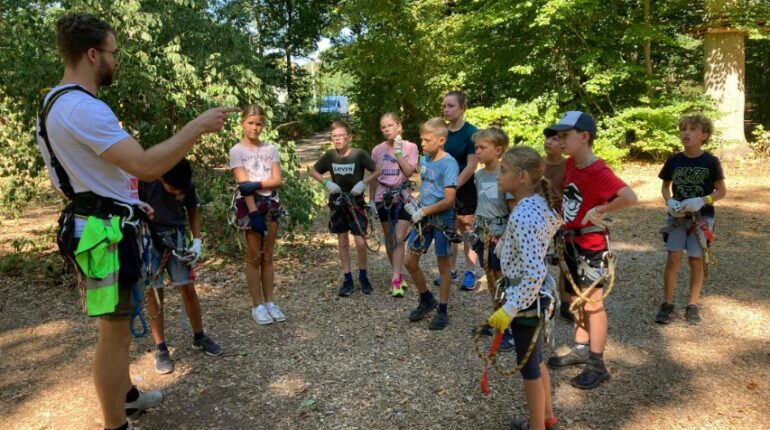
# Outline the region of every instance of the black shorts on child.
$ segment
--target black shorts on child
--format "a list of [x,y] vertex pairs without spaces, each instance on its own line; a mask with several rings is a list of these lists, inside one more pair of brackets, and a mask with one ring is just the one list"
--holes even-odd
[[356,203],[352,207],[333,204],[329,204],[330,214],[329,228],[331,233],[338,234],[350,232],[355,236],[364,236],[368,227],[368,220],[363,205]]
[[[566,242],[564,256],[566,264],[573,279],[578,286],[590,286],[601,274],[602,268],[606,266],[605,254],[608,248],[596,251],[586,250],[573,243]],[[574,295],[576,293],[570,282],[566,282],[565,287],[567,292]],[[603,288],[603,284],[598,284],[596,288]]]

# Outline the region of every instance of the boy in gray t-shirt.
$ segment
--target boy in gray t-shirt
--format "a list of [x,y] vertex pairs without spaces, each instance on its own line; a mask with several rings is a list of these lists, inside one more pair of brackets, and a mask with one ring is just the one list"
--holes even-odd
[[[359,271],[359,282],[362,293],[370,295],[373,289],[367,275],[367,249],[364,237],[368,224],[365,208],[364,191],[380,174],[375,162],[366,151],[351,147],[352,133],[350,125],[342,121],[335,121],[331,127],[331,136],[334,147],[325,153],[311,168],[310,175],[325,186],[329,192],[329,201],[330,217],[329,226],[330,232],[338,235],[338,248],[344,276],[344,280],[339,290],[339,296],[348,297],[353,291],[348,231],[354,235]],[[331,179],[324,179],[323,174],[330,172]],[[365,169],[373,173],[364,179]]]

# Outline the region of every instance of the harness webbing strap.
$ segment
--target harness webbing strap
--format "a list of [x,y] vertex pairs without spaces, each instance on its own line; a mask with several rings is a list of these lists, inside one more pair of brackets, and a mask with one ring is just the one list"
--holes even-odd
[[41,108],[39,114],[39,135],[43,140],[49,153],[50,163],[56,174],[59,181],[59,187],[63,194],[70,199],[74,199],[75,193],[66,171],[59,161],[50,143],[48,136],[46,123],[48,115],[52,108],[54,103],[62,96],[67,93],[74,91],[81,91],[95,98],[95,96],[79,85],[75,85],[58,90],[49,97],[47,102],[41,100]]

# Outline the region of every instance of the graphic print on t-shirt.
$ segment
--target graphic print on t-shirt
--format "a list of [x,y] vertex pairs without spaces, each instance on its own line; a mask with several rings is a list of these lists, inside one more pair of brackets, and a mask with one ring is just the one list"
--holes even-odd
[[575,183],[569,183],[564,189],[562,205],[563,207],[563,217],[566,224],[576,219],[576,217],[580,210],[581,205],[583,201],[583,197]]
[[342,164],[336,163],[332,163],[332,171],[334,175],[353,175],[355,171],[355,163]]
[[676,194],[674,198],[681,201],[687,198],[696,197],[701,197],[705,195],[703,188],[704,183],[709,179],[709,169],[705,167],[677,167],[674,171],[672,177],[672,181],[677,184],[676,189]]

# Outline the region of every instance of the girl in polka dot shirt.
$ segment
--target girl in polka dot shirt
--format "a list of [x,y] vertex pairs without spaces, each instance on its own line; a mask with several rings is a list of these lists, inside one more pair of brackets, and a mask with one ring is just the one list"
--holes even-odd
[[[539,154],[531,147],[514,147],[505,153],[501,162],[498,184],[501,191],[510,193],[517,203],[510,215],[505,231],[495,250],[501,262],[502,273],[509,281],[510,285],[505,292],[506,303],[487,320],[490,326],[501,332],[510,326],[514,337],[518,362],[524,358],[537,328],[524,319],[514,320],[518,312],[536,308],[539,291],[543,286],[547,273],[545,258],[549,242],[560,226],[561,220],[549,204],[548,181],[543,177],[544,163]],[[524,382],[529,418],[514,421],[514,428],[533,429],[559,429],[558,423],[552,409],[550,378],[542,356],[542,339],[538,340],[521,372]]]

